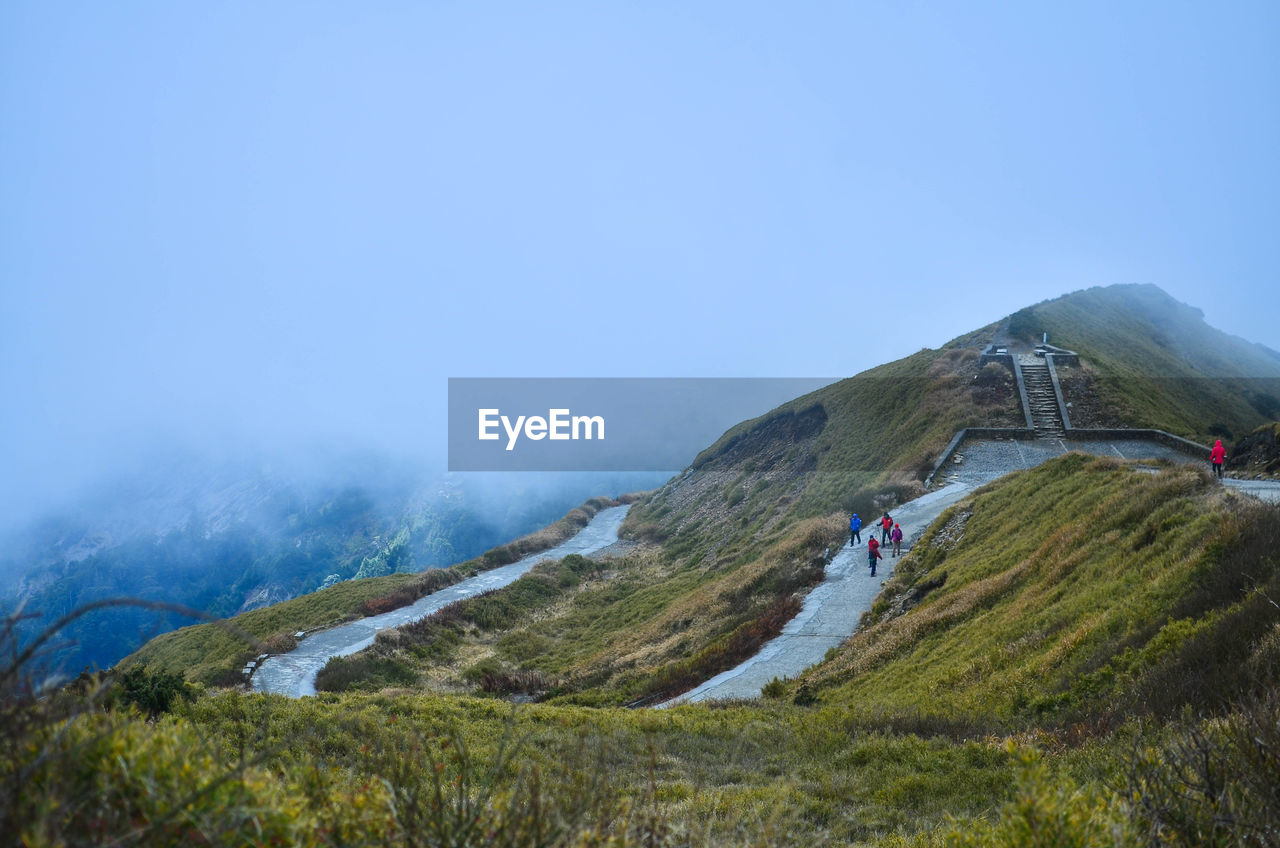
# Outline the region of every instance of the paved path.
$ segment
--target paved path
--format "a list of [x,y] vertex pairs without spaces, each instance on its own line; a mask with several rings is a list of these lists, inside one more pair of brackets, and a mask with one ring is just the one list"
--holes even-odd
[[[1135,440],[1066,441],[1061,439],[1039,439],[1032,441],[1003,440],[966,442],[958,452],[959,462],[952,462],[949,468],[939,472],[938,479],[949,482],[962,481],[976,487],[1018,469],[1029,468],[1072,450],[1136,461],[1164,459],[1182,463],[1201,463],[1207,468],[1208,460],[1197,460],[1182,452],[1153,441]],[[1270,502],[1280,502],[1280,481],[1239,480],[1228,478],[1222,482],[1227,486]]]
[[1127,460],[1147,460],[1166,459],[1177,462],[1193,462],[1192,457],[1154,441],[1134,440],[1066,441],[1061,438],[1025,440],[973,441],[964,443],[948,468],[940,470],[937,476],[938,480],[963,480],[974,485],[981,485],[1012,471],[1034,467],[1050,459],[1073,450]]
[[[888,545],[874,578],[869,575],[866,544],[844,547],[828,565],[824,581],[806,596],[801,612],[786,625],[779,636],[764,645],[758,653],[738,666],[711,679],[695,689],[661,706],[715,699],[758,698],[763,687],[775,677],[794,677],[807,667],[823,660],[827,650],[840,644],[854,632],[863,611],[869,608],[884,582],[893,575],[895,560]],[[944,510],[973,491],[971,485],[957,481],[896,508],[891,515],[902,527],[904,535],[904,552]],[[864,542],[869,538],[870,526],[861,531]],[[870,523],[880,516],[863,516]]]
[[[861,613],[870,608],[884,581],[892,577],[894,558],[887,553],[874,579],[869,576],[865,544],[852,549],[846,546],[829,564],[824,581],[807,595],[801,612],[753,657],[659,707],[710,700],[756,698],[771,679],[795,677],[806,668],[823,660],[827,650],[840,644],[855,632]],[[1032,467],[1073,450],[1130,460],[1168,459],[1179,462],[1196,462],[1193,458],[1158,443],[1141,440],[1067,442],[1056,438],[1030,441],[975,441],[965,443],[958,453],[959,460],[937,476],[948,485],[898,507],[892,513],[904,530],[904,552],[943,511],[978,487],[1011,472]],[[1280,502],[1280,482],[1227,480],[1224,484],[1274,502]],[[873,522],[879,516],[863,517]],[[864,529],[863,540],[870,530]]]
[[298,697],[315,695],[314,678],[330,657],[351,655],[372,644],[378,630],[394,627],[426,617],[450,603],[508,585],[527,572],[537,563],[547,559],[558,559],[571,554],[592,554],[618,541],[618,529],[629,508],[625,505],[602,510],[575,536],[558,546],[505,566],[487,571],[429,595],[408,606],[380,615],[369,617],[304,637],[295,651],[266,659],[252,677],[254,690]]
[[1267,501],[1274,503],[1280,503],[1280,482],[1272,481],[1236,480],[1228,478],[1223,481],[1225,485]]

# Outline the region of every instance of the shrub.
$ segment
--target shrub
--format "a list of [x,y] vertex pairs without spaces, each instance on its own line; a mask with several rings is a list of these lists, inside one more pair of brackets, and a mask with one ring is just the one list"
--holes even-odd
[[170,711],[178,700],[192,701],[195,696],[194,689],[185,681],[182,673],[172,673],[161,670],[149,671],[144,663],[130,667],[116,678],[113,687],[121,703],[135,706],[152,718]]
[[352,689],[375,690],[391,686],[408,686],[417,682],[417,675],[402,659],[379,655],[366,651],[346,657],[332,657],[316,675],[315,685],[316,691],[337,692]]
[[770,699],[779,699],[785,697],[788,689],[788,681],[777,677],[775,677],[763,686],[761,694],[763,698]]
[[513,671],[499,670],[482,675],[479,682],[481,690],[487,693],[501,695],[535,695],[546,692],[551,688],[551,684],[541,672],[535,670]]
[[1008,368],[998,363],[992,362],[983,367],[973,379],[972,399],[976,403],[983,406],[990,406],[1006,402],[1012,398],[1015,382],[1013,377]]
[[1153,844],[1194,846],[1250,844],[1275,845],[1280,839],[1280,696],[1272,689],[1244,700],[1226,720],[1210,722],[1185,717],[1166,743],[1157,747],[1138,746],[1132,751],[1122,793],[1128,800],[1132,825]]
[[956,848],[1002,848],[1100,848],[1117,845],[1118,831],[1122,831],[1122,817],[1114,801],[1098,787],[1080,787],[1052,779],[1038,754],[1030,752],[1022,754],[1023,768],[1013,799],[1001,811],[996,824],[972,823],[967,827],[952,830],[947,836],[947,844]]
[[260,648],[263,653],[276,654],[284,654],[295,650],[298,646],[298,640],[292,633],[283,632],[270,635],[261,643]]
[[381,614],[410,605],[418,599],[417,593],[412,587],[403,587],[393,592],[379,597],[366,600],[360,605],[359,611],[362,616],[367,617]]

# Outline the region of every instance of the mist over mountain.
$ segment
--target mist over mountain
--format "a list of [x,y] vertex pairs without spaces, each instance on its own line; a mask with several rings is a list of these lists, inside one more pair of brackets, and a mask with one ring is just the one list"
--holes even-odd
[[[554,520],[602,489],[637,489],[661,480],[661,475],[451,475],[373,452],[330,456],[307,462],[282,457],[215,461],[192,454],[172,454],[132,474],[119,474],[89,487],[84,494],[5,534],[0,553],[0,601],[7,610],[22,609],[39,615],[23,624],[28,633],[83,604],[109,597],[129,597],[184,606],[211,617],[224,617],[301,595],[341,580],[451,565]],[[108,667],[156,634],[192,622],[188,617],[133,608],[99,611],[76,621],[64,634],[70,639],[49,659],[50,667],[74,672],[85,666]]]
[[[765,414],[738,422],[702,450],[685,469],[633,504],[619,534],[638,550],[630,580],[585,591],[582,610],[552,602],[531,614],[526,629],[512,628],[496,645],[459,627],[458,639],[476,637],[472,650],[457,649],[428,624],[415,634],[392,638],[335,664],[333,688],[372,689],[415,682],[428,689],[447,692],[543,684],[543,695],[577,702],[629,704],[674,696],[687,687],[726,672],[797,614],[799,599],[822,577],[825,560],[847,543],[849,513],[875,516],[926,494],[945,447],[965,428],[1021,428],[1027,423],[1017,368],[982,360],[995,342],[1034,362],[1033,349],[1044,337],[1079,353],[1054,367],[1077,428],[1161,429],[1200,444],[1211,444],[1216,434],[1249,433],[1280,410],[1280,361],[1263,347],[1223,332],[1206,322],[1202,312],[1150,284],[1087,288],[1030,305],[946,343],[885,363],[784,402]],[[200,650],[198,641],[142,652],[172,669]],[[289,630],[303,608],[294,603],[278,608],[277,631]],[[1025,468],[1022,458],[993,463],[998,476]],[[482,632],[495,621],[482,604],[474,622]],[[1045,436],[1042,441],[1066,453],[1068,443]]]

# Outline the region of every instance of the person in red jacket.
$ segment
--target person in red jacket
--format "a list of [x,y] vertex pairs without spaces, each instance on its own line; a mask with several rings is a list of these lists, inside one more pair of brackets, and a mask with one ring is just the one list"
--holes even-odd
[[880,522],[881,528],[881,544],[887,544],[890,539],[890,533],[894,523],[888,512],[885,512]]
[[1225,459],[1225,448],[1219,438],[1211,450],[1210,458],[1215,475],[1220,479],[1223,477],[1223,467]]
[[883,557],[879,550],[880,544],[873,535],[869,538],[868,547],[869,564],[871,572],[871,576],[875,576],[876,572],[877,560]]

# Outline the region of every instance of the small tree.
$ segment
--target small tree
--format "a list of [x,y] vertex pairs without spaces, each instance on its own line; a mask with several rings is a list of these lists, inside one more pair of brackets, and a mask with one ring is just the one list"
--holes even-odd
[[161,670],[153,672],[149,671],[145,664],[133,665],[117,677],[116,684],[119,697],[124,704],[132,704],[152,718],[170,711],[178,698],[188,701],[193,700],[195,695],[191,685],[186,682],[182,672],[174,673]]

